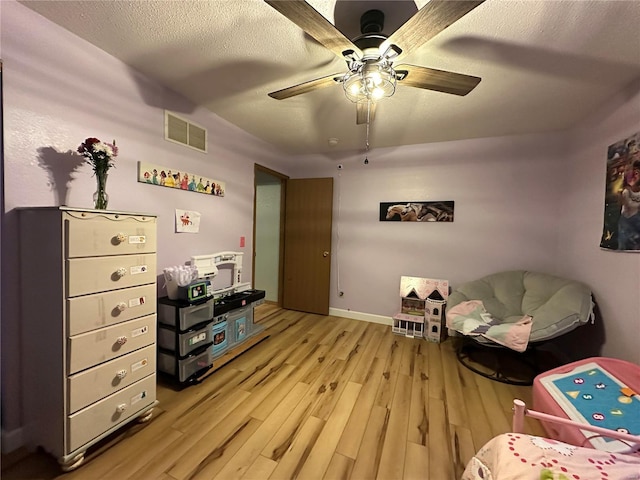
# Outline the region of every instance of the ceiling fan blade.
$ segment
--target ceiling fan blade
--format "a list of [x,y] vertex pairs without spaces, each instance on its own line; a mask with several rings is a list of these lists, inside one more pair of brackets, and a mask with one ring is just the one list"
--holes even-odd
[[371,101],[365,101],[356,103],[357,111],[357,125],[365,124],[369,123],[370,125],[373,121],[375,116],[376,103]]
[[474,89],[480,82],[482,78],[452,72],[406,64],[396,66],[395,69],[399,84],[414,87],[462,96],[466,95]]
[[458,1],[444,0],[431,0],[392,34],[385,42],[386,45],[397,45],[402,49],[404,54],[408,53],[416,49],[484,2],[486,0],[462,0]]
[[268,95],[274,99],[281,100],[306,93],[333,85],[341,83],[344,76],[343,72],[330,75],[289,87],[284,89],[269,93]]
[[329,21],[304,0],[263,0],[268,4],[291,21],[300,27],[304,31],[328,49],[338,56],[342,58],[345,51],[351,50],[357,53],[361,56],[362,52]]

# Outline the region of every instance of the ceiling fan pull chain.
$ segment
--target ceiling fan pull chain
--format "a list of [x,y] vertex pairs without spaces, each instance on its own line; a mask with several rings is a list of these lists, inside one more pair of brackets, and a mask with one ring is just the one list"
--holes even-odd
[[[369,150],[369,131],[370,125],[369,118],[367,119],[366,128],[366,152],[370,151]],[[368,115],[370,111],[370,106],[371,104],[369,101],[368,106]]]
[[[366,127],[366,143],[365,158],[363,162],[365,166],[369,164],[368,156],[369,146],[370,148],[369,141],[369,134],[370,124],[369,117],[367,118]],[[368,105],[368,114],[369,116],[371,106],[371,102],[369,100]]]

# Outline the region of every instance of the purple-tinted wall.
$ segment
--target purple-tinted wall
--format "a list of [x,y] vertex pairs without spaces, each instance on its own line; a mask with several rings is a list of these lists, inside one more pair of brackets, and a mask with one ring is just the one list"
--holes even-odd
[[[19,331],[17,241],[14,208],[19,206],[64,204],[90,208],[95,181],[87,164],[74,169],[77,159],[69,154],[86,136],[117,140],[121,153],[109,179],[110,208],[159,214],[158,268],[184,262],[192,255],[233,248],[252,253],[253,162],[296,177],[335,176],[334,221],[331,306],[333,311],[387,317],[397,309],[400,275],[446,278],[454,285],[494,271],[515,268],[547,271],[587,282],[601,303],[606,339],[604,354],[638,362],[637,337],[640,315],[640,254],[603,252],[598,248],[602,221],[606,146],[640,129],[640,98],[637,84],[613,100],[574,131],[553,134],[492,138],[374,150],[369,153],[370,164],[364,167],[362,154],[290,157],[152,82],[115,59],[13,1],[0,1],[2,20],[0,55],[4,62],[5,214],[2,230],[2,416],[4,440],[19,444],[20,410]],[[214,198],[136,183],[136,162],[140,160],[180,168],[227,181],[227,196]],[[378,222],[378,203],[399,200],[455,200],[455,223],[402,224]],[[209,129],[209,152],[204,154],[164,141],[163,109],[171,110]],[[173,233],[175,208],[196,210],[204,214],[200,235]],[[251,261],[245,260],[244,279],[251,280]],[[246,248],[239,249],[239,236],[247,237]],[[338,172],[336,163],[346,166]]]

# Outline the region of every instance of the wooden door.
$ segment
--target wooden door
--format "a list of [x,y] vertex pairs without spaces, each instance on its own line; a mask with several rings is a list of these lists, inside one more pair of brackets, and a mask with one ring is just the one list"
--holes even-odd
[[286,185],[284,241],[284,265],[283,308],[325,315],[329,313],[331,250],[332,204],[333,196],[333,178],[314,178],[310,179],[288,179]]

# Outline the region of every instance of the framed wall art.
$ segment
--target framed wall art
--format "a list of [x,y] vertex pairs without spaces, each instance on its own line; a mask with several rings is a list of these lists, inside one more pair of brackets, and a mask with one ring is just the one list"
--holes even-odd
[[454,201],[423,201],[419,202],[407,201],[401,202],[380,202],[380,221],[439,222],[453,222],[454,218]]

